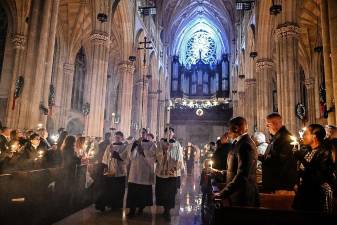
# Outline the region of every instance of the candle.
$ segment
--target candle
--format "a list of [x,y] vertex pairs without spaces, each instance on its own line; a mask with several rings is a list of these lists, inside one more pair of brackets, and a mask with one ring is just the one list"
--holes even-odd
[[300,147],[299,143],[297,139],[298,138],[294,136],[290,136],[290,138],[292,142],[289,144],[293,145],[293,150],[295,151],[300,149]]

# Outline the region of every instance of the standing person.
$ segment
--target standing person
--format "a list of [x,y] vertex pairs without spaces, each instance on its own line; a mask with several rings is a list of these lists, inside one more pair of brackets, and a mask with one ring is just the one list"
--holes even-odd
[[227,180],[225,188],[218,193],[213,194],[217,198],[228,199],[232,206],[248,206],[255,207],[259,206],[259,196],[256,181],[257,150],[255,145],[253,141],[247,133],[248,127],[246,119],[242,117],[236,117],[230,120],[230,131],[233,136],[234,140],[233,145],[233,149],[237,154],[237,158],[233,158],[234,162],[228,164],[228,171],[234,171],[230,167],[237,165],[237,170],[235,174],[227,175]]
[[335,173],[337,174],[337,127],[332,125],[327,125],[325,129],[326,129],[326,134],[327,132],[326,138],[328,146],[332,153],[333,162],[334,162]]
[[303,140],[304,145],[308,145],[310,147],[308,151],[303,154],[300,152],[295,152],[300,162],[299,173],[300,180],[293,204],[294,209],[309,211],[315,211],[328,213],[332,212],[334,203],[333,200],[333,190],[332,188],[335,181],[334,171],[331,153],[324,145],[324,140],[326,133],[323,126],[316,124],[310,124],[304,133]]
[[174,129],[170,127],[165,129],[165,134],[169,139],[162,139],[160,143],[156,152],[157,165],[156,166],[156,187],[155,191],[156,195],[156,205],[164,207],[163,215],[166,220],[170,221],[170,209],[175,208],[175,198],[177,191],[178,187],[177,185],[180,181],[181,170],[183,166],[183,150],[179,142],[175,140],[174,133]]
[[81,161],[79,157],[77,156],[75,151],[76,137],[71,135],[66,137],[62,146],[63,160],[63,164],[64,168],[69,169],[69,172],[74,172],[76,167],[76,166],[80,165]]
[[[152,186],[154,183],[154,170],[155,156],[156,148],[154,143],[147,140],[148,131],[145,128],[141,129],[140,139],[136,140],[133,144],[128,146],[128,152],[127,156],[130,161],[130,168],[128,180],[127,206],[130,210],[128,216],[129,217],[135,216],[136,208],[138,208],[138,214],[141,215],[145,207],[153,205]],[[127,158],[123,157],[121,158],[124,160]]]
[[10,147],[9,143],[10,139],[10,135],[11,131],[10,129],[6,127],[2,127],[0,130],[0,151],[2,152],[6,152]]
[[97,157],[98,163],[102,163],[103,156],[107,147],[111,144],[112,140],[112,135],[109,131],[108,133],[105,133],[104,138],[104,139],[98,146],[98,150]]
[[[264,133],[260,132],[255,132],[252,138],[257,147],[258,155],[259,158],[263,157],[265,153],[268,146],[268,145],[266,142],[266,137]],[[262,182],[262,162],[259,160],[258,159],[257,166],[257,179],[259,184],[263,183]]]
[[46,129],[42,127],[37,130],[38,135],[39,133],[40,139],[40,143],[39,148],[44,149],[46,151],[51,148],[51,146],[49,142],[48,141],[48,133]]
[[68,135],[68,132],[66,131],[62,131],[59,136],[58,140],[57,141],[57,149],[61,154],[62,152],[62,147],[65,140]]
[[82,162],[86,160],[87,156],[87,153],[85,147],[86,138],[83,136],[78,136],[76,139],[75,148],[75,152],[77,157],[81,159]]
[[191,144],[193,143],[189,142],[185,149],[185,153],[184,156],[186,164],[187,172],[188,175],[191,175],[193,171],[194,167],[195,157],[195,151],[196,153],[195,147]]
[[264,155],[260,159],[262,163],[262,176],[263,190],[269,192],[278,192],[283,193],[294,190],[294,186],[296,182],[297,166],[296,162],[293,156],[291,141],[291,134],[286,128],[283,124],[282,118],[280,114],[276,113],[272,113],[267,116],[266,121],[266,126],[268,130],[272,137],[272,139]]
[[102,194],[96,203],[95,207],[99,210],[104,211],[106,206],[110,207],[113,210],[123,208],[123,202],[125,191],[125,187],[127,171],[127,162],[121,158],[126,154],[126,146],[123,142],[124,136],[122,132],[118,131],[115,134],[115,142],[108,146],[103,156],[102,162],[105,166],[104,181],[104,190]]
[[229,141],[228,132],[226,132],[217,142],[216,150],[215,151],[212,158],[214,165],[213,163],[213,168],[219,170],[226,170],[227,168],[227,157],[232,147],[232,145]]

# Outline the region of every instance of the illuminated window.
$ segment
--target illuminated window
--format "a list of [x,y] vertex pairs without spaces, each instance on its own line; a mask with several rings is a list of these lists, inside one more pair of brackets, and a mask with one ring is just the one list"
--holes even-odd
[[203,30],[198,30],[200,31],[195,32],[192,37],[188,40],[186,48],[185,62],[189,65],[196,64],[197,62],[200,58],[201,56],[202,61],[207,64],[212,64],[216,62],[216,47],[214,39],[213,39],[209,33]]

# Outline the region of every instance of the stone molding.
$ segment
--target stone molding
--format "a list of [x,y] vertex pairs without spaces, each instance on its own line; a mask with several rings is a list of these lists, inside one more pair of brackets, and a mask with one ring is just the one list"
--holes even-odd
[[95,43],[93,44],[102,45],[108,45],[110,44],[109,37],[108,33],[102,32],[96,32],[92,34],[91,35],[89,39]]
[[256,79],[252,78],[248,79],[245,79],[245,82],[246,86],[252,86],[256,84]]
[[273,60],[266,58],[261,58],[256,61],[256,72],[260,72],[267,69],[272,69],[274,68],[274,64]]
[[18,34],[13,34],[12,39],[13,40],[11,40],[13,44],[15,49],[25,49],[26,41],[26,37],[22,35]]
[[120,62],[122,63],[118,64],[118,70],[122,72],[122,73],[133,74],[135,70],[135,66],[131,63],[127,62]]
[[308,77],[310,78],[306,78],[305,81],[305,85],[307,89],[312,89],[314,86],[315,81],[314,78]]
[[74,69],[74,64],[64,63],[63,68],[64,72],[67,73],[71,73],[72,74],[74,72],[75,68]]
[[277,29],[275,29],[274,36],[275,34],[276,41],[277,41],[289,38],[299,38],[300,30],[299,26],[292,24],[286,23],[284,24],[279,25]]

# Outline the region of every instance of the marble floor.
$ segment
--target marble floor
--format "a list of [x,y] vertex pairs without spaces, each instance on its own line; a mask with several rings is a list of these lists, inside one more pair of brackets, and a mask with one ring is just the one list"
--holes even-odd
[[201,203],[201,194],[199,186],[200,172],[197,165],[192,175],[184,176],[182,178],[182,185],[176,197],[176,207],[171,210],[171,222],[166,222],[160,215],[163,209],[155,206],[146,208],[143,215],[130,219],[126,218],[127,210],[125,209],[114,212],[98,212],[91,206],[76,213],[56,223],[55,225],[112,225],[163,225],[200,225],[201,223],[200,211]]

